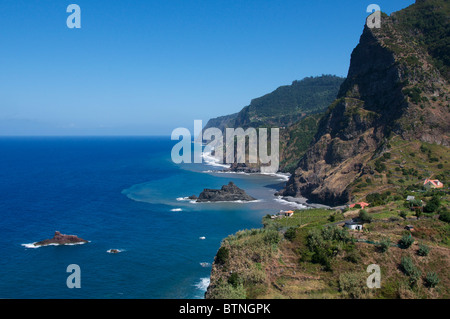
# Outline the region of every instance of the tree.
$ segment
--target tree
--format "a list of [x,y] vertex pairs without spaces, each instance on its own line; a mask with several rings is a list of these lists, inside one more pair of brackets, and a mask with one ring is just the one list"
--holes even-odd
[[428,213],[433,213],[437,211],[441,205],[439,196],[435,195],[434,195],[430,201],[429,200],[426,206],[425,205],[424,211]]
[[366,210],[361,210],[359,213],[359,218],[362,222],[367,223],[368,223],[372,222],[372,218]]

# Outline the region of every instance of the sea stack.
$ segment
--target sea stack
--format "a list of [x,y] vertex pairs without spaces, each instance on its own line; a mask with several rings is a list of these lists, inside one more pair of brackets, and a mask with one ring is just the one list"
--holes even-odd
[[202,193],[199,196],[196,202],[211,202],[232,201],[252,201],[257,200],[250,196],[243,190],[236,186],[233,182],[229,182],[229,184],[224,186],[220,189],[204,189]]
[[58,231],[55,231],[55,236],[51,239],[47,239],[33,244],[36,246],[58,245],[75,244],[86,243],[89,241],[80,238],[75,235],[68,235],[62,234]]

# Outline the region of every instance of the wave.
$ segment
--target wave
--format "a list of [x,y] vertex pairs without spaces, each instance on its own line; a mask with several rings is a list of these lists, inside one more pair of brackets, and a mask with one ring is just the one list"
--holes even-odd
[[176,209],[172,209],[169,211],[174,212],[180,212],[183,210],[180,208],[174,208]]
[[[23,247],[34,249],[42,247],[43,246],[35,246],[35,243],[30,243],[26,244],[21,244],[21,246],[25,246]],[[57,244],[52,244],[55,245]]]
[[278,197],[274,199],[274,201],[279,202],[283,204],[288,205],[292,207],[294,207],[298,209],[306,209],[309,207],[300,203],[294,202],[293,202],[283,199],[282,196],[276,196]]
[[205,262],[201,262],[200,265],[204,268],[206,268],[211,267],[211,263]]
[[263,200],[259,199],[251,201],[235,200],[237,201],[214,201],[202,202],[192,201],[189,203],[198,204],[207,204],[224,203],[236,203],[240,204],[255,203],[263,202]]
[[275,177],[279,178],[284,181],[288,181],[291,175],[288,173],[259,173],[262,175],[266,175]]
[[219,160],[214,156],[211,155],[211,152],[203,152],[202,155],[202,157],[206,165],[214,166],[218,167],[229,168],[232,166],[230,164],[226,164],[220,163],[220,160]]
[[200,290],[204,292],[206,292],[208,287],[210,283],[210,278],[208,277],[204,278],[201,278],[199,282],[195,284],[195,287]]
[[175,199],[178,201],[189,201],[190,200],[189,197],[179,197]]
[[36,243],[21,244],[21,246],[23,246],[26,248],[34,249],[42,247],[51,246],[68,246],[81,245],[86,243],[84,242],[74,243],[60,244],[52,243],[44,245],[37,245],[39,246],[34,245],[38,242],[34,242]]
[[198,238],[201,240],[205,240],[207,238],[203,236]]

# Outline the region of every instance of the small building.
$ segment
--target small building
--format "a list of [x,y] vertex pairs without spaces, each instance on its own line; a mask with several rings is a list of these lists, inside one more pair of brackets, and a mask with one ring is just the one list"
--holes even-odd
[[413,225],[408,225],[404,228],[407,230],[413,232],[415,230]]
[[364,202],[359,202],[357,203],[356,203],[349,205],[349,208],[353,208],[357,205],[358,205],[363,209],[371,204]]
[[280,211],[277,215],[281,217],[292,217],[294,213],[295,212],[291,210],[289,211]]
[[363,228],[363,224],[351,221],[350,222],[346,222],[344,226],[344,228],[346,228],[352,230],[362,230]]
[[427,178],[424,182],[423,186],[428,189],[433,189],[442,188],[444,187],[443,183],[438,180],[432,180]]
[[406,201],[411,201],[415,200],[415,196],[407,196]]

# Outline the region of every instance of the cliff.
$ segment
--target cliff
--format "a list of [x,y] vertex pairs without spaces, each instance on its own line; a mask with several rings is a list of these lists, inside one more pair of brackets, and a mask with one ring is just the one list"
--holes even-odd
[[[446,12],[448,22],[449,2],[435,0],[419,2],[391,16],[383,15],[381,29],[365,27],[359,43],[352,53],[350,66],[347,78],[341,86],[337,99],[333,102],[319,123],[319,127],[311,145],[303,156],[281,195],[298,197],[303,196],[315,202],[331,205],[345,204],[352,199],[351,183],[373,170],[372,163],[389,149],[391,140],[395,137],[407,141],[418,141],[449,146],[450,119],[448,78],[440,70],[440,56],[430,53],[430,46],[426,46],[427,33],[432,31],[422,26],[430,23],[419,23],[429,19],[442,20],[442,12]],[[417,23],[411,24],[410,16],[416,17]]]

